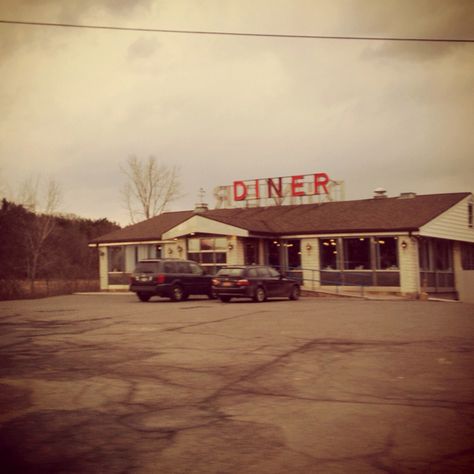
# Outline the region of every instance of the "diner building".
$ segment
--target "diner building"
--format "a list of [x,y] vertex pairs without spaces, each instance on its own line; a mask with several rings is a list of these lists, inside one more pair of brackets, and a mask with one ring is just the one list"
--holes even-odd
[[397,294],[412,298],[428,294],[455,297],[462,301],[474,302],[474,251],[473,196],[470,192],[459,193],[420,195],[405,193],[395,197],[387,197],[382,194],[370,199],[259,207],[212,209],[201,203],[193,210],[168,212],[97,238],[89,246],[99,248],[100,284],[102,290],[119,290],[127,288],[130,275],[137,261],[147,258],[178,258],[195,260],[211,275],[225,265],[268,264],[300,280],[304,290],[320,292],[364,294]]

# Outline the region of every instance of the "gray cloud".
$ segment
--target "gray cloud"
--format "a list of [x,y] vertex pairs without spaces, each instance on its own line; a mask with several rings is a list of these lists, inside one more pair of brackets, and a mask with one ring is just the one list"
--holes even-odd
[[[422,193],[471,190],[474,174],[472,163],[474,109],[472,46],[447,48],[428,54],[419,52],[425,45],[411,45],[403,52],[373,43],[166,35],[88,30],[39,29],[1,25],[2,38],[12,38],[10,53],[0,65],[2,84],[0,88],[0,163],[5,178],[14,184],[32,172],[46,170],[65,186],[65,210],[93,217],[109,216],[126,224],[127,214],[120,209],[119,190],[122,180],[120,166],[130,154],[145,157],[153,154],[164,162],[181,166],[185,197],[172,206],[176,209],[193,207],[200,186],[206,187],[209,200],[214,186],[242,179],[327,171],[332,178],[346,180],[348,199],[368,197],[376,186],[385,186],[391,194],[409,190]],[[98,24],[293,33],[413,35],[451,33],[461,14],[446,6],[448,25],[443,24],[442,4],[464,6],[464,2],[364,1],[284,0],[211,2],[170,1],[144,2],[131,10],[125,1],[116,12],[113,2],[66,2],[35,2],[29,11],[18,9],[19,18],[55,21],[60,18]]]
[[156,36],[148,35],[148,36],[139,38],[135,41],[129,46],[127,55],[130,60],[137,59],[146,59],[155,54],[160,44]]

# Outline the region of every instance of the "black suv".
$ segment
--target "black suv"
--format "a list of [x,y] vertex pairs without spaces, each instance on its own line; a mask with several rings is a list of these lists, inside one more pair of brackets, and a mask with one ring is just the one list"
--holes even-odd
[[136,293],[140,301],[146,302],[153,296],[169,297],[174,301],[183,301],[190,295],[206,295],[210,298],[213,298],[212,285],[212,277],[204,274],[203,270],[198,264],[193,261],[174,259],[148,259],[139,261],[131,277],[130,286],[130,290]]
[[226,267],[219,270],[213,280],[213,290],[216,296],[223,302],[229,302],[231,298],[250,298],[257,302],[265,301],[269,297],[287,297],[293,300],[297,300],[300,295],[300,286],[297,280],[285,277],[272,267],[259,265],[252,265],[250,266],[244,266]]

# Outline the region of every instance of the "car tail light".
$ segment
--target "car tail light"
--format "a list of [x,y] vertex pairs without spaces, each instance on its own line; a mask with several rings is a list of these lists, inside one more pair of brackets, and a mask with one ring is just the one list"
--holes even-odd
[[159,284],[161,284],[165,282],[165,275],[163,274],[158,274],[156,278],[156,282]]
[[218,286],[220,285],[220,281],[217,279],[212,279],[212,283],[214,286]]
[[249,286],[250,284],[250,282],[246,279],[242,279],[237,281],[237,286]]

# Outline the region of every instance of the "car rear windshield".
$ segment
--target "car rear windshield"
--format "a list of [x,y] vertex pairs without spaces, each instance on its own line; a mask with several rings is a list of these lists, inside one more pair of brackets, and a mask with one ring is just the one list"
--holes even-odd
[[142,263],[138,263],[135,269],[135,273],[155,273],[158,265],[157,262],[140,262]]
[[224,268],[220,270],[219,270],[217,274],[217,276],[226,276],[235,277],[242,276],[244,272],[244,268]]

